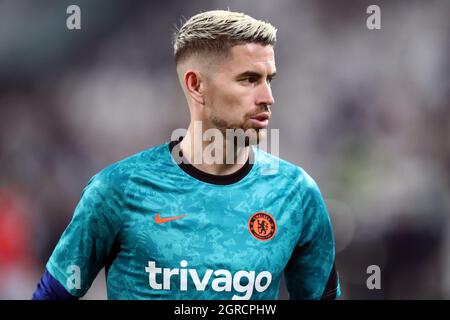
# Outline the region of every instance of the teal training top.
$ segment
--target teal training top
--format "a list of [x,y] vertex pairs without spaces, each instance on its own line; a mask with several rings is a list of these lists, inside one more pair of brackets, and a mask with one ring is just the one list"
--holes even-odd
[[218,176],[205,173],[186,163],[177,164],[170,153],[179,142],[168,142],[129,157],[105,168],[92,178],[84,190],[70,223],[62,235],[46,266],[51,275],[72,295],[80,297],[86,293],[100,270],[105,267],[108,299],[277,299],[281,277],[284,273],[290,299],[311,299],[334,298],[340,295],[339,281],[334,266],[335,254],[333,234],[329,216],[318,186],[304,170],[255,147],[250,148],[253,161],[248,160],[242,168],[230,175]]

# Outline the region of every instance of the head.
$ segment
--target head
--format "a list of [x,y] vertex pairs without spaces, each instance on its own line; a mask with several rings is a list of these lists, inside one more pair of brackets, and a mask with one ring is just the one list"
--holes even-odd
[[274,102],[270,84],[276,73],[274,54],[274,47],[276,40],[276,29],[268,23],[257,20],[245,14],[226,11],[216,10],[198,14],[189,19],[179,30],[175,35],[174,50],[178,76],[182,87],[187,99],[191,115],[191,121],[202,121],[202,129],[217,128],[223,132],[227,129],[240,129],[255,134],[249,141],[258,141],[262,138],[260,130],[267,127],[271,112],[270,107]]

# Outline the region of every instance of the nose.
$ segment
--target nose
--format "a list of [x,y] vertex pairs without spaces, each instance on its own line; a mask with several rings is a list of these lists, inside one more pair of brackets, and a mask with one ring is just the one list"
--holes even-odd
[[257,105],[270,105],[274,104],[274,100],[270,84],[266,82],[263,82],[260,87],[260,89],[258,92],[258,94],[256,102]]

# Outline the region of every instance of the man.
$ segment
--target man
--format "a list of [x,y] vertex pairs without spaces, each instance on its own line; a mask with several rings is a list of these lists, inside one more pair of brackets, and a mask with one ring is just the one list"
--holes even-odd
[[[86,293],[99,271],[105,266],[108,299],[277,299],[281,277],[284,273],[290,299],[334,299],[340,294],[338,279],[334,266],[334,241],[329,216],[317,185],[302,169],[256,148],[255,144],[263,139],[271,113],[270,106],[274,103],[270,83],[276,72],[273,47],[276,40],[276,29],[271,25],[240,13],[219,10],[201,13],[188,20],[175,35],[174,49],[178,75],[189,106],[191,122],[184,138],[168,142],[137,154],[105,168],[90,180],[82,195],[71,222],[63,234],[46,266],[46,270],[33,297],[37,299],[65,299],[81,297]],[[202,138],[210,131],[221,148],[206,153],[212,140]],[[234,136],[228,136],[230,129]]]

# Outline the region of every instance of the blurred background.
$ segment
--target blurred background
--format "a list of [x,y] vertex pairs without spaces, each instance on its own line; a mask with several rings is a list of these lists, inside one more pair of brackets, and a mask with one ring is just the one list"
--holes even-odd
[[[91,176],[109,164],[135,153],[167,141],[174,129],[188,127],[188,109],[177,80],[172,53],[172,33],[185,19],[201,11],[216,9],[239,11],[270,22],[278,28],[278,42],[275,49],[278,75],[273,87],[275,102],[271,127],[280,129],[280,157],[304,168],[319,184],[331,215],[336,241],[336,258],[344,299],[450,299],[450,293],[450,35],[450,1],[301,1],[297,0],[211,1],[128,1],[122,0],[60,1],[0,0],[0,299],[29,299],[60,236],[69,222],[82,190]],[[366,7],[375,3],[381,7],[381,30],[368,30]],[[81,8],[81,30],[68,30],[66,8],[75,3]],[[85,299],[106,299],[104,272],[100,273]],[[381,271],[381,289],[369,290],[366,284],[369,265],[378,265]],[[283,284],[280,293],[281,300],[288,298]]]

